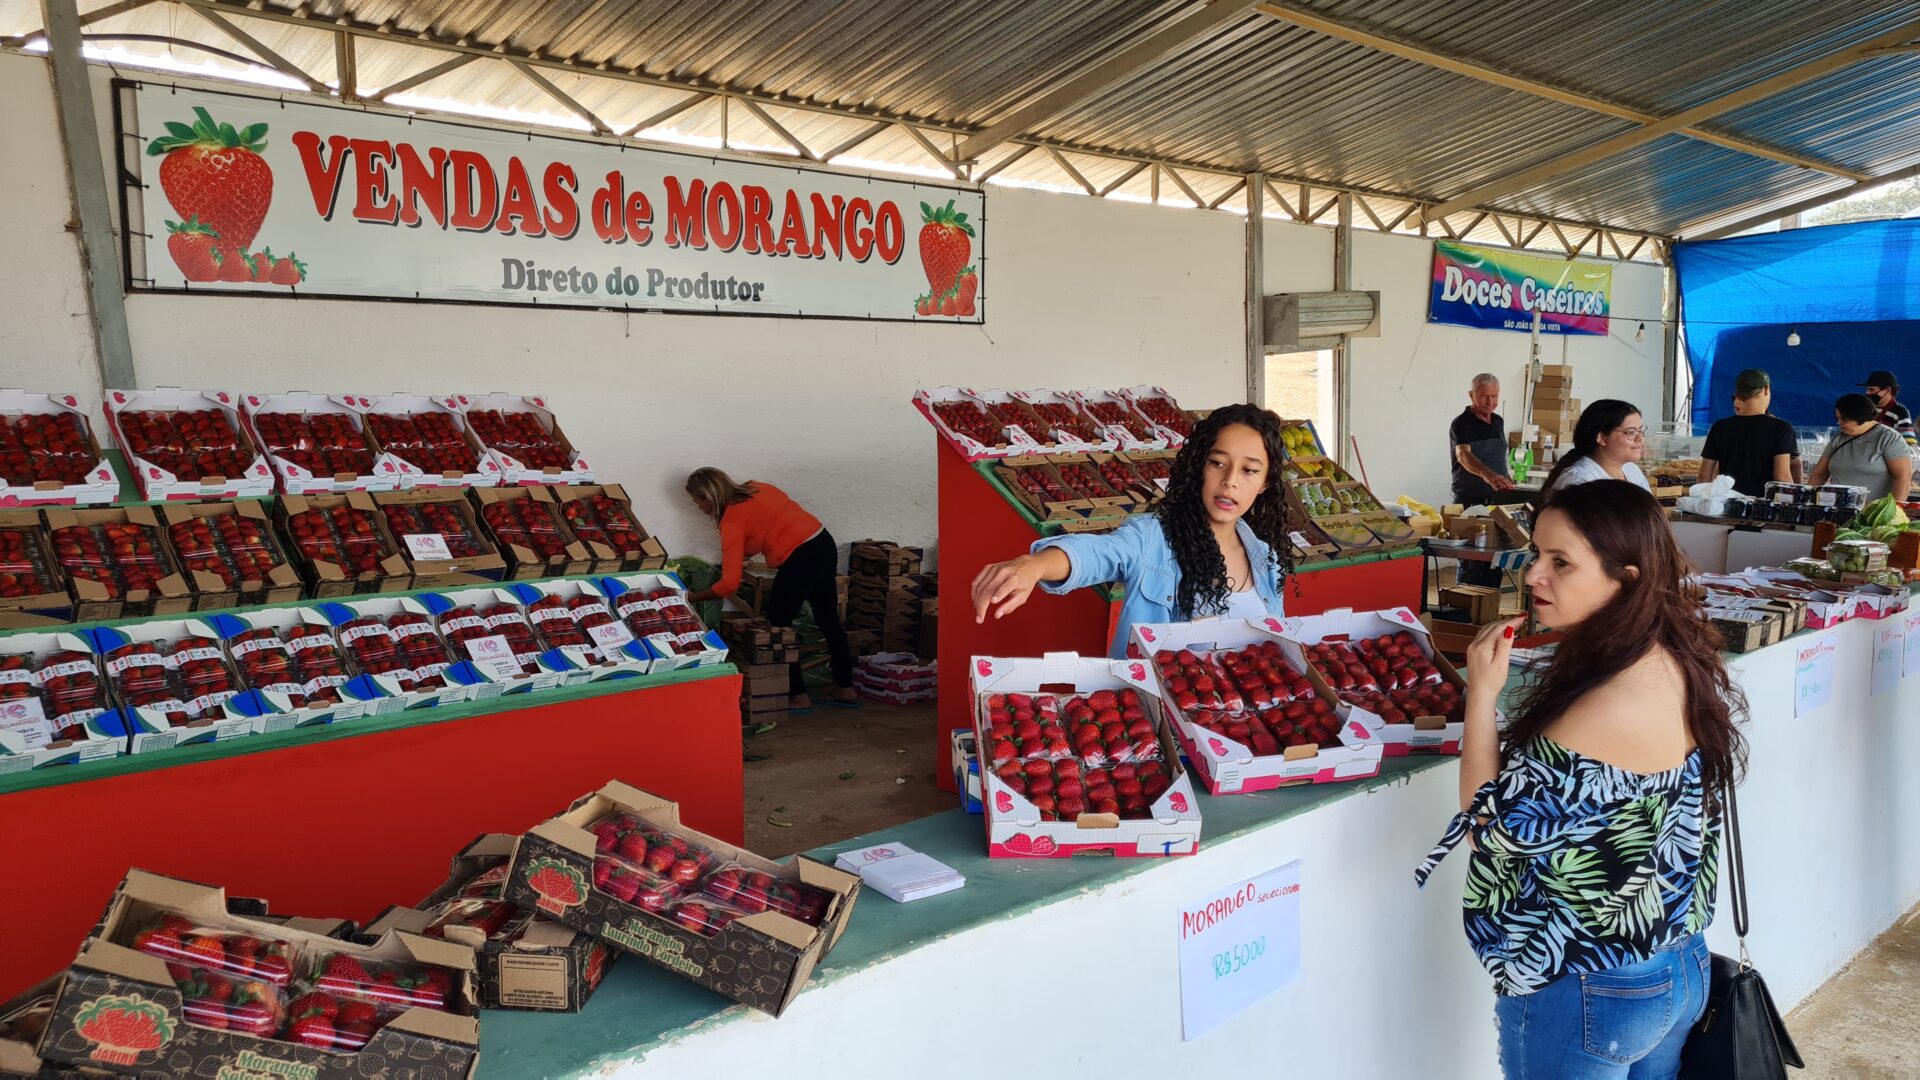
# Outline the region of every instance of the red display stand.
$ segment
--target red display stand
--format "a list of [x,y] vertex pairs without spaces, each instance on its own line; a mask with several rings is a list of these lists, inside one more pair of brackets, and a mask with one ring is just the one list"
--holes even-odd
[[0,793],[0,851],[6,852],[6,887],[0,890],[0,924],[13,928],[0,952],[0,1001],[69,964],[130,866],[225,887],[230,895],[264,898],[276,913],[369,920],[390,904],[412,904],[444,880],[451,856],[482,832],[522,832],[615,778],[677,800],[689,825],[733,843],[743,840],[743,789],[738,674],[723,666],[710,675],[632,689],[597,683],[584,695],[537,705],[538,696],[488,702],[491,711],[434,721],[423,714],[402,714],[411,724],[357,734],[341,731],[280,748],[247,753],[245,737],[217,756],[218,746],[174,751],[200,760]]
[[[1120,608],[1090,588],[1059,597],[1036,591],[1023,607],[1005,618],[976,626],[971,605],[971,582],[984,566],[1025,553],[1037,538],[1035,528],[946,441],[937,436],[939,565],[946,599],[938,624],[939,690],[934,773],[944,790],[955,790],[951,759],[951,730],[970,727],[967,667],[972,656],[1038,656],[1045,652],[1073,651],[1090,656],[1105,655]],[[1367,611],[1404,605],[1420,610],[1423,562],[1416,548],[1392,556],[1334,563],[1295,573],[1285,585],[1285,607],[1290,614],[1314,614],[1344,606]]]

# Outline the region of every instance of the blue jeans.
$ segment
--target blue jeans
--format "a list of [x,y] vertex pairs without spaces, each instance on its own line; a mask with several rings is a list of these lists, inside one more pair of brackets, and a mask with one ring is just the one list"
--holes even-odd
[[1495,1011],[1501,1067],[1506,1080],[1670,1080],[1678,1073],[1681,1050],[1690,1030],[1704,1010],[1710,983],[1710,954],[1701,935],[1696,934],[1661,948],[1645,961],[1604,971],[1563,976],[1532,994],[1497,998]]

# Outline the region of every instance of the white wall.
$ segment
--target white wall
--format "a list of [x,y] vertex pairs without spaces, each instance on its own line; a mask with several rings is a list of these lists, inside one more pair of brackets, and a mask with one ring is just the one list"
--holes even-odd
[[[920,386],[1110,387],[1154,382],[1199,407],[1239,399],[1243,385],[1242,223],[1228,215],[995,188],[989,193],[985,327],[659,315],[336,301],[135,295],[127,303],[136,371],[142,385],[343,392],[543,391],[603,476],[627,484],[645,521],[677,553],[714,553],[713,530],[686,505],[679,484],[693,467],[710,464],[779,483],[821,516],[841,542],[875,535],[923,545],[934,540],[934,433],[909,403]],[[43,59],[0,54],[0,87],[12,153],[0,167],[0,200],[31,204],[0,264],[0,282],[28,316],[0,330],[0,385],[97,393],[73,245],[59,229],[66,213],[65,184]],[[101,124],[110,123],[104,71],[95,72]]]

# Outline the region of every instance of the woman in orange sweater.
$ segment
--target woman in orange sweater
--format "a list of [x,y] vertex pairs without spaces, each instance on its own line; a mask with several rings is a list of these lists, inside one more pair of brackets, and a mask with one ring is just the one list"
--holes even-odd
[[[810,605],[829,650],[834,689],[825,704],[856,708],[850,649],[839,615],[837,585],[838,553],[835,541],[820,521],[775,486],[761,481],[736,482],[721,469],[706,467],[695,470],[686,480],[686,491],[699,509],[717,522],[722,538],[722,576],[711,588],[691,593],[689,599],[696,602],[730,596],[739,588],[745,558],[759,553],[776,572],[765,614],[774,626],[791,626],[803,603]],[[790,667],[790,709],[803,711],[814,703],[806,692],[798,662]]]

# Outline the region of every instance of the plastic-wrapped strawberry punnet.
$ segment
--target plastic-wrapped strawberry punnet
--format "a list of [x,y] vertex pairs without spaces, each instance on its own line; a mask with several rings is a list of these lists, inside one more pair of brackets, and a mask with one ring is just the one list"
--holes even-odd
[[285,989],[293,978],[292,949],[288,943],[240,932],[200,927],[180,915],[164,914],[132,937],[131,947],[161,959],[183,996],[183,1011],[189,1023],[204,1027],[232,1030],[259,1036],[269,1035],[279,1026],[285,1009]]
[[755,868],[736,862],[727,865],[701,882],[701,892],[750,913],[773,910],[811,925],[819,925],[824,919],[833,894],[819,888],[788,880]]

